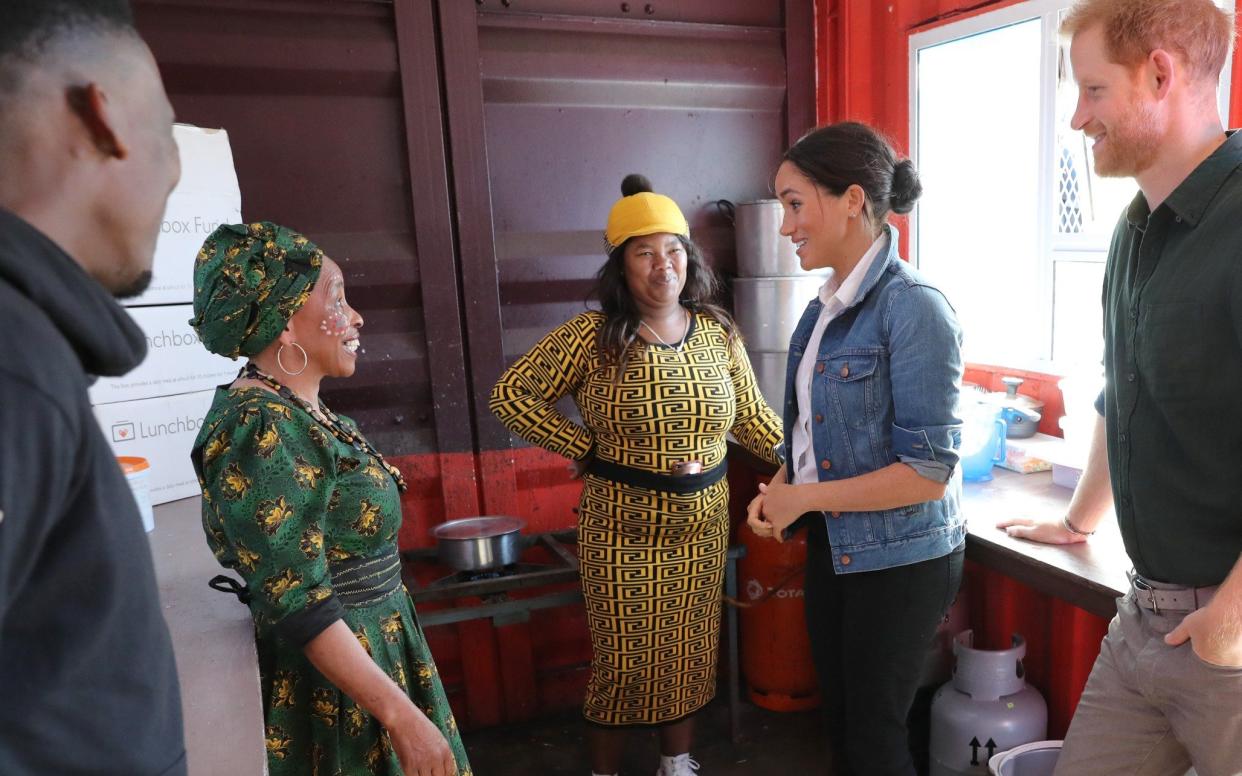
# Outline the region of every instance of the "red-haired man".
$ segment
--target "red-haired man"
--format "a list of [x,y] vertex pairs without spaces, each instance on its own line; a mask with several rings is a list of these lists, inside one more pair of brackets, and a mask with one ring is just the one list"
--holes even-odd
[[1242,774],[1242,404],[1235,393],[1242,380],[1242,135],[1224,132],[1216,103],[1218,80],[1233,33],[1231,19],[1210,0],[1082,0],[1068,14],[1061,30],[1071,37],[1071,59],[1080,97],[1071,125],[1092,139],[1095,169],[1101,175],[1136,178],[1140,191],[1117,224],[1109,251],[1103,295],[1106,375],[1089,461],[1066,516],[1059,523],[1001,522],[1014,535],[1057,544],[1084,541],[1113,504],[1134,572],[1078,706],[1057,767],[1057,774],[1181,774],[1193,764],[1200,776]]

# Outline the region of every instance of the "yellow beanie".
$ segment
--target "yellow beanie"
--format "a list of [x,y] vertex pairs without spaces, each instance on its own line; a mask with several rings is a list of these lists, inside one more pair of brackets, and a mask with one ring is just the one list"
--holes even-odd
[[623,197],[614,204],[609,214],[605,234],[606,251],[610,253],[627,240],[633,237],[661,233],[670,233],[689,238],[689,226],[677,204],[669,197],[653,193],[650,182],[643,176],[631,173],[622,182]]

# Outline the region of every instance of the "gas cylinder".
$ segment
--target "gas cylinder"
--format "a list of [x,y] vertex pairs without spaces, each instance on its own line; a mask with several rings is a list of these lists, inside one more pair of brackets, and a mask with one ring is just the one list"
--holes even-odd
[[748,552],[739,562],[739,598],[743,605],[740,612],[741,664],[748,696],[755,705],[774,711],[799,711],[816,708],[820,702],[817,679],[812,660],[804,613],[804,570],[806,558],[805,532],[800,532],[783,543],[755,536],[749,529],[743,528],[737,534]]
[[930,776],[947,776],[963,774],[986,776],[988,759],[993,755],[1019,745],[1047,738],[1047,706],[1039,692],[1025,683],[1023,663],[1026,647],[1024,639],[1018,634],[1012,635],[1012,647],[1004,650],[983,650],[973,648],[973,631],[965,630],[953,641],[954,665],[952,679],[938,690],[933,698],[931,714]]

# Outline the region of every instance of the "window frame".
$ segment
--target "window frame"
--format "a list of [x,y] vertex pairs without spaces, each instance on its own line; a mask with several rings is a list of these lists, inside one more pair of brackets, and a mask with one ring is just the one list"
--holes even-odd
[[[920,165],[919,132],[919,54],[922,50],[1035,19],[1041,20],[1040,85],[1040,115],[1038,161],[1041,171],[1037,193],[1038,245],[1037,289],[1039,308],[1036,323],[1042,333],[1035,361],[1006,365],[1056,373],[1057,366],[1053,358],[1055,307],[1055,270],[1058,261],[1104,263],[1108,246],[1099,247],[1089,244],[1096,236],[1064,234],[1057,232],[1055,201],[1057,179],[1055,163],[1057,64],[1059,42],[1058,17],[1062,11],[1072,6],[1074,0],[1027,0],[1016,4],[962,19],[911,32],[908,36],[909,130],[909,154],[917,169]],[[1218,101],[1223,123],[1228,127],[1234,46],[1233,39],[1221,74]],[[909,261],[916,267],[921,266],[918,247],[920,207],[916,206],[909,216]],[[1217,4],[1230,13],[1236,12],[1237,0],[1216,0]]]

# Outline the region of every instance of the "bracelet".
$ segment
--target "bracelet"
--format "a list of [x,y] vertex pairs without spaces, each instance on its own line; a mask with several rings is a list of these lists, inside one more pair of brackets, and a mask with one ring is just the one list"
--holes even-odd
[[1062,519],[1062,524],[1064,528],[1073,534],[1086,537],[1093,535],[1096,531],[1083,531],[1075,527],[1069,520],[1068,515],[1064,515]]

